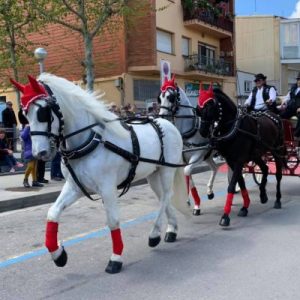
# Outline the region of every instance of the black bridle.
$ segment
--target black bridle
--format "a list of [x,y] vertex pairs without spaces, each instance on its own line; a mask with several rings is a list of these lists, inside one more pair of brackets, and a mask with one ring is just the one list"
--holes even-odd
[[180,92],[178,87],[174,89],[170,87],[166,91],[161,93],[164,98],[167,91],[170,93],[168,100],[171,104],[171,107],[162,105],[161,104],[160,94],[158,97],[158,101],[159,107],[167,110],[171,114],[159,114],[159,117],[166,118],[170,118],[174,121],[175,118],[194,118],[195,116],[190,115],[186,115],[176,116],[176,114],[180,107],[185,108],[192,108],[195,113],[196,111],[195,107],[194,107],[190,105],[185,105],[181,104],[180,97]]

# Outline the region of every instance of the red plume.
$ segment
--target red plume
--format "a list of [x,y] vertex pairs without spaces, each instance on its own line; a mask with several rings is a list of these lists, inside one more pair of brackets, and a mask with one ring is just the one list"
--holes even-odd
[[38,82],[33,76],[29,75],[26,77],[28,77],[30,84],[35,92],[38,93],[42,93],[42,95],[45,91],[45,90]]
[[25,89],[25,86],[24,86],[16,81],[14,79],[10,78],[10,81],[15,87],[17,89],[21,92],[23,93]]
[[213,89],[213,85],[211,81],[211,83],[208,89],[209,90],[202,90],[202,81],[200,84],[199,96],[198,100],[198,104],[200,108],[203,108],[205,104],[209,101],[213,100],[214,98]]
[[175,78],[175,74],[173,75],[171,80],[168,80],[166,77],[164,83],[161,87],[161,92],[166,92],[167,89],[170,88],[175,90],[176,89]]

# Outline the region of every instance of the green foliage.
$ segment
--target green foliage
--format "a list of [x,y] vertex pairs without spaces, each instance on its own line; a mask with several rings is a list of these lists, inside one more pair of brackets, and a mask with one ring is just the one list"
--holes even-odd
[[3,88],[8,86],[8,76],[14,77],[17,80],[19,80],[19,68],[23,66],[33,57],[31,49],[33,48],[33,43],[27,38],[29,34],[37,29],[38,23],[33,10],[28,0],[1,0],[0,3],[0,68],[2,75],[0,78],[0,86]]
[[137,1],[131,0],[90,0],[86,1],[82,0],[30,0],[32,7],[34,7],[39,17],[46,22],[48,22],[61,25],[81,34],[84,45],[85,53],[85,57],[82,64],[85,68],[85,73],[87,80],[87,89],[93,90],[94,76],[93,49],[93,41],[96,36],[104,34],[106,32],[112,33],[117,32],[123,27],[119,25],[127,24],[125,25],[130,27],[130,21],[132,17],[136,15],[145,8],[149,4],[149,0],[141,0]]

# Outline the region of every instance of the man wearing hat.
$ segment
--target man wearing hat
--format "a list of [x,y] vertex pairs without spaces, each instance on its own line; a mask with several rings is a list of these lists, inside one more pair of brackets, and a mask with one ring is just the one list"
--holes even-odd
[[291,88],[291,89],[286,96],[281,106],[281,107],[286,109],[284,111],[280,113],[280,116],[285,119],[288,119],[294,116],[297,116],[298,120],[296,126],[294,134],[295,136],[300,137],[300,73],[298,73],[298,75],[296,79],[298,81]]
[[11,101],[7,101],[6,103],[6,107],[2,112],[2,120],[4,128],[9,129],[6,135],[10,145],[11,149],[14,150],[13,147],[14,145],[13,140],[15,127],[17,124],[17,122],[15,114],[13,109],[13,105]]
[[256,85],[253,89],[251,93],[245,102],[245,106],[246,106],[251,110],[257,111],[274,110],[275,107],[276,109],[276,99],[277,95],[276,91],[274,87],[266,84],[266,80],[267,78],[264,74],[260,73],[256,75],[255,74],[255,79],[254,81]]

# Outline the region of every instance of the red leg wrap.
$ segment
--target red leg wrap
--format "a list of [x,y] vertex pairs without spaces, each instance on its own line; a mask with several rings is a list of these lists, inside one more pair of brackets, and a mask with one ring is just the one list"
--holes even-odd
[[245,190],[241,190],[242,198],[243,196],[244,206],[246,208],[248,208],[250,204],[250,200],[249,195],[247,189],[243,189]]
[[230,214],[231,210],[231,208],[233,200],[234,194],[232,193],[228,193],[227,196],[226,204],[224,208],[224,213],[228,215]]
[[49,252],[53,252],[57,250],[59,248],[58,246],[57,239],[58,227],[58,223],[49,221],[47,223],[46,229],[45,240],[45,244]]
[[121,232],[119,228],[111,231],[111,235],[113,246],[113,253],[117,255],[122,255],[123,248],[123,244],[121,234]]
[[190,185],[190,177],[189,176],[185,176],[186,184],[187,188],[187,192],[189,195]]
[[191,190],[192,196],[194,200],[195,204],[196,205],[200,206],[201,199],[200,198],[197,191],[196,187],[192,187]]

